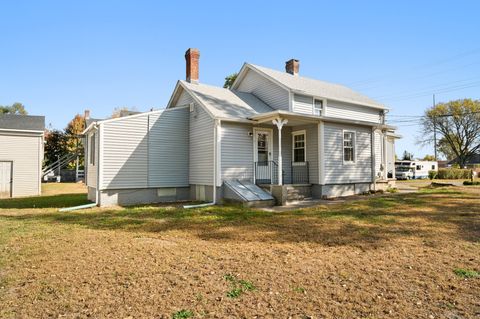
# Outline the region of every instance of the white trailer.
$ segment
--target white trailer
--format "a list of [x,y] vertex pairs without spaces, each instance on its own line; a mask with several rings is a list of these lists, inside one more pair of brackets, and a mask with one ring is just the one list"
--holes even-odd
[[438,162],[434,161],[414,161],[404,160],[395,162],[396,170],[396,179],[427,179],[429,176],[429,171],[438,171]]

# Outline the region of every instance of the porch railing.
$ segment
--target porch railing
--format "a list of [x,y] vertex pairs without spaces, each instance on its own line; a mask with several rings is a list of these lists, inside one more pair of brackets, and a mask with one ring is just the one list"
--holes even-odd
[[291,165],[291,174],[292,184],[308,184],[309,182],[309,163],[307,162],[292,162]]
[[[256,184],[278,184],[278,163],[274,161],[267,161],[263,162],[254,162],[255,178]],[[286,170],[282,170],[283,184],[285,184],[285,182],[295,184],[309,184],[309,162],[292,162],[290,167],[290,176],[286,176],[285,171]]]
[[[255,180],[256,184],[278,184],[278,164],[274,161],[266,161],[262,162],[254,162],[255,176]],[[281,174],[284,175],[284,173]]]

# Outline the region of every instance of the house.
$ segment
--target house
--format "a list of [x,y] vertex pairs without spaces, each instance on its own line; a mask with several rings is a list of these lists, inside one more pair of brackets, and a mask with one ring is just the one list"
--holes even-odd
[[[471,169],[476,168],[480,168],[480,151],[478,151],[470,155],[466,161],[464,169],[465,168],[467,168]],[[460,162],[458,158],[455,158],[455,159],[448,162],[447,165],[449,167],[456,165]]]
[[275,198],[279,204],[291,199],[332,197],[363,193],[375,189],[384,188],[393,183],[395,174],[394,128],[385,124],[387,107],[344,86],[299,76],[300,61],[293,59],[286,62],[286,73],[248,63],[243,65],[231,89],[202,84],[199,79],[199,50],[190,48],[186,53],[186,80],[178,81],[165,109],[91,123],[84,133],[87,140],[87,182],[90,199],[101,205],[143,203],[177,200],[199,200],[215,202],[226,200],[234,200],[257,203]]
[[5,198],[29,196],[41,194],[41,181],[43,154],[45,119],[43,116],[34,116],[5,114],[0,116],[0,198]]

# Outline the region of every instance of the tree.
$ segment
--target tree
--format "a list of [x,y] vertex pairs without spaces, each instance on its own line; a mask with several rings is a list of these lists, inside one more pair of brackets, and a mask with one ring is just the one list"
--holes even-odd
[[414,154],[412,153],[410,153],[405,150],[403,154],[402,160],[413,160],[414,158]]
[[[79,136],[85,129],[85,120],[84,116],[78,114],[70,121],[65,129],[65,133],[66,150],[70,153],[76,153],[80,154],[84,153],[84,148],[82,140]],[[80,158],[80,166],[83,166],[83,158],[81,155]]]
[[452,149],[445,138],[441,138],[437,143],[437,150],[440,154],[444,155],[447,160],[450,161],[455,159],[457,157],[456,156]]
[[138,112],[136,108],[134,107],[115,107],[113,111],[111,117],[112,118],[118,118],[127,115],[133,114]]
[[435,156],[433,155],[425,155],[423,159],[421,160],[426,161],[436,161]]
[[44,147],[45,155],[45,165],[49,165],[57,161],[59,157],[63,156],[68,153],[67,146],[67,139],[65,133],[59,130],[50,130],[46,131],[45,138],[45,149]]
[[0,114],[9,114],[26,115],[28,114],[23,104],[17,102],[9,106],[1,106],[0,104]]
[[238,75],[238,73],[234,73],[230,75],[229,74],[226,78],[225,76],[224,88],[231,88],[236,79]]
[[444,147],[449,148],[456,158],[460,167],[464,167],[469,157],[480,149],[480,100],[461,99],[444,103],[440,103],[426,110],[422,123],[423,142],[428,144],[433,142],[433,137],[435,130],[440,141],[443,139]]

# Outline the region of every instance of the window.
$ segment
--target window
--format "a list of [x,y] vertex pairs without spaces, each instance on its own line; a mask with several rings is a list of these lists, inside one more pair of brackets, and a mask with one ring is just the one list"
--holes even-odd
[[421,170],[422,169],[421,165],[416,165],[416,170]]
[[95,150],[96,148],[95,141],[96,143],[95,134],[91,134],[93,135],[90,138],[90,164],[95,165]]
[[314,99],[314,115],[322,115],[323,105],[323,100]]
[[343,142],[343,154],[344,162],[354,163],[355,159],[355,132],[352,132],[344,131]]
[[432,165],[432,168],[430,169],[435,170],[435,165]]
[[305,131],[299,131],[297,132],[293,132],[293,162],[305,162],[306,156],[306,144],[305,146],[306,136]]

